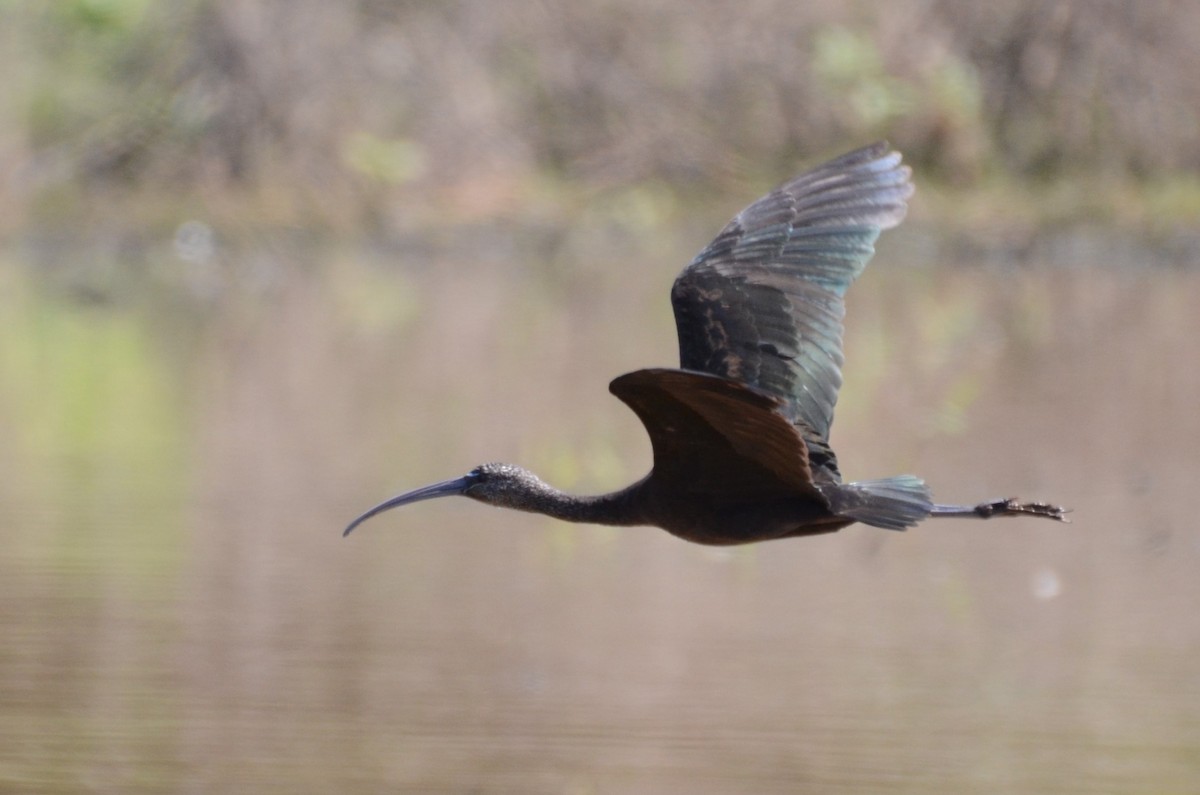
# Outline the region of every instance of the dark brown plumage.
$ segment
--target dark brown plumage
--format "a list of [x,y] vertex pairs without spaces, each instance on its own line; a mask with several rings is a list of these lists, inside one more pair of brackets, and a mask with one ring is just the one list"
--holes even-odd
[[569,521],[617,525],[656,525],[692,542],[724,545],[830,532],[855,522],[902,530],[928,517],[1026,515],[1064,520],[1064,509],[1046,504],[999,500],[968,506],[934,504],[923,481],[910,475],[844,484],[828,437],[841,380],[843,294],[869,261],[878,234],[902,221],[912,188],[900,155],[881,143],[849,153],[790,181],[740,212],[677,278],[671,293],[679,340],[681,369],[647,369],[619,376],[609,388],[637,414],[650,435],[655,463],[648,476],[619,492],[593,497],[570,496],[550,487],[528,471],[508,464],[485,464],[462,477],[399,495],[361,515],[343,533],[384,510],[429,498],[459,494],[494,505],[544,514]]

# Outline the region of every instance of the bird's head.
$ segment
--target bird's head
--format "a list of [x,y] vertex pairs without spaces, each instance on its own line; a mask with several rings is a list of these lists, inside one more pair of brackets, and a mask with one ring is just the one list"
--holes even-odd
[[427,499],[449,496],[465,496],[491,505],[519,509],[527,509],[528,497],[546,488],[545,484],[529,471],[515,465],[500,463],[488,463],[476,467],[462,477],[433,484],[400,494],[368,510],[353,521],[343,532],[343,536],[347,535],[359,525],[368,519],[387,510]]

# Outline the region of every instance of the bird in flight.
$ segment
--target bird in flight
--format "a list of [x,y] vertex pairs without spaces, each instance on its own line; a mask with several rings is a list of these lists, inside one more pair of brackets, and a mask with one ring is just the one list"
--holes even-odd
[[671,292],[680,352],[680,369],[645,369],[618,376],[609,390],[632,409],[646,427],[654,453],[651,473],[622,490],[593,497],[565,494],[518,465],[484,463],[463,476],[395,496],[354,519],[342,535],[383,511],[431,498],[459,495],[492,505],[548,515],[566,521],[624,526],[651,525],[701,545],[730,545],[833,532],[856,522],[901,531],[927,518],[1029,516],[1065,521],[1066,509],[1046,503],[1001,499],[970,505],[937,505],[923,480],[911,475],[844,483],[828,438],[841,382],[843,295],[871,258],[879,233],[902,222],[912,190],[911,172],[883,142],[841,156],[787,182],[740,212],[676,279]]

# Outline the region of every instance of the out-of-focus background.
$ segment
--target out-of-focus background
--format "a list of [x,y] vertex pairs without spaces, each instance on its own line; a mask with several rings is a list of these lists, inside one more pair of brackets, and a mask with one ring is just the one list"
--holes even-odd
[[[806,2],[245,0],[0,2],[0,791],[19,793],[247,792],[794,793],[1185,793],[1200,787],[1200,454],[1200,4],[1157,0]],[[876,259],[849,296],[846,378],[833,439],[849,478],[919,472],[946,502],[1019,495],[1073,505],[1075,523],[941,521],[899,535],[860,526],[833,535],[714,552],[651,529],[584,528],[447,499],[384,515],[343,541],[344,523],[379,498],[498,459],[522,463],[567,490],[607,491],[643,475],[650,451],[636,418],[605,389],[617,373],[678,361],[667,293],[676,273],[740,207],[802,168],[884,136],[905,153],[919,187],[906,225],[883,236]]]

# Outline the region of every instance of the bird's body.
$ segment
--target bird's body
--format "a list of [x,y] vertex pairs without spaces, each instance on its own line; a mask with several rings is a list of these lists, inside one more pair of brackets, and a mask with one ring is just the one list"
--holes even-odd
[[654,525],[696,543],[726,545],[830,532],[856,522],[900,530],[931,516],[1033,515],[1062,520],[1064,510],[1047,504],[997,500],[973,506],[935,505],[924,482],[910,475],[844,484],[828,436],[841,379],[843,294],[869,261],[878,234],[902,221],[911,192],[910,171],[884,143],[851,152],[790,181],[740,212],[677,278],[671,293],[679,340],[681,369],[645,369],[617,377],[609,389],[635,412],[646,427],[653,449],[654,467],[645,478],[618,492],[582,498],[557,491],[527,471],[509,464],[485,464],[463,477],[400,495],[359,516],[344,533],[383,510],[424,499],[459,494],[499,506],[545,514],[568,521],[618,525]]

